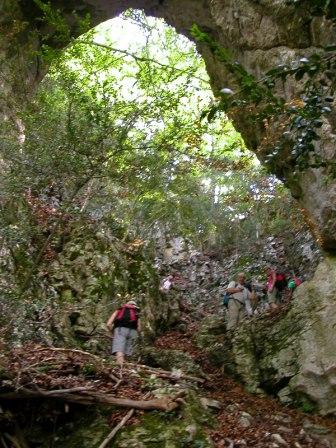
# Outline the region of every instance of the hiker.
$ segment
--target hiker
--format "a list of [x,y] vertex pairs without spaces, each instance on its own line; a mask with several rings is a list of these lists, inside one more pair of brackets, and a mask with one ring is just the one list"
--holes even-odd
[[242,321],[246,313],[250,318],[253,313],[250,300],[254,297],[254,293],[249,291],[245,285],[246,281],[246,277],[244,273],[239,273],[237,276],[237,281],[231,281],[228,286],[226,290],[230,297],[228,303],[228,318],[227,329],[231,330],[237,327],[238,324]]
[[112,314],[107,323],[107,327],[109,331],[113,332],[112,354],[116,354],[117,363],[122,366],[125,359],[125,355],[129,356],[133,354],[134,347],[139,333],[141,330],[139,315],[139,308],[134,300],[130,300],[125,304],[123,305]]
[[173,285],[174,277],[173,275],[168,275],[167,277],[163,279],[161,285],[159,289],[161,293],[166,293],[171,289]]
[[278,291],[275,285],[276,283],[276,276],[277,278],[276,268],[271,267],[267,267],[266,269],[267,279],[266,288],[267,286],[267,296],[270,307],[271,310],[275,310],[278,309]]
[[286,277],[284,273],[277,272],[277,268],[273,267],[266,267],[267,279],[267,295],[270,306],[271,311],[278,310],[279,306],[281,295],[284,290],[286,286]]
[[278,292],[276,286],[275,288],[276,278],[276,269],[271,267],[267,267],[266,269],[267,279],[267,284],[266,282],[267,290],[267,295],[268,301],[270,305],[271,310],[276,310],[278,307],[278,302],[277,304],[278,298]]

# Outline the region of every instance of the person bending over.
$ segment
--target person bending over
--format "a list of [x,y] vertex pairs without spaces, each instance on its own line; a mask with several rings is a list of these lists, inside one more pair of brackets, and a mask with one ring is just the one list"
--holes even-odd
[[235,329],[244,318],[246,314],[250,317],[253,313],[253,312],[250,300],[253,298],[253,293],[250,292],[245,285],[246,281],[246,277],[244,273],[239,273],[237,276],[236,281],[231,281],[228,286],[227,291],[230,295],[230,299],[228,303],[228,317],[227,330]]

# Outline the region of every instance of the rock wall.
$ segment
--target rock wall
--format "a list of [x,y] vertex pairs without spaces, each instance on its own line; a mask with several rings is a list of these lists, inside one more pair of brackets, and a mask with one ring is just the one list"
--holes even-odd
[[273,395],[277,395],[284,404],[294,404],[309,412],[316,411],[322,414],[336,415],[336,392],[335,388],[336,368],[336,338],[335,334],[336,320],[336,287],[330,283],[330,278],[336,278],[336,258],[328,258],[320,264],[313,278],[297,287],[292,305],[287,311],[272,318],[268,316],[255,318],[242,325],[236,332],[233,338],[226,336],[222,317],[210,318],[204,322],[203,328],[197,337],[197,343],[203,347],[208,347],[210,357],[213,362],[224,367],[226,371],[240,379],[252,393],[265,391]]
[[293,271],[303,280],[311,279],[318,264],[322,259],[322,254],[309,231],[303,230],[299,233],[292,231],[287,231],[282,235],[275,236],[271,235],[260,238],[257,241],[253,239],[245,241],[236,248],[229,251],[225,248],[219,247],[213,247],[208,250],[199,250],[188,240],[178,237],[170,237],[162,233],[156,240],[156,256],[155,260],[156,268],[163,276],[170,274],[177,276],[174,282],[175,288],[186,301],[195,308],[217,311],[221,303],[225,288],[229,281],[233,279],[237,272],[242,271],[246,272],[249,280],[261,283],[265,282],[265,267],[270,264],[275,265],[284,270]]
[[[0,341],[2,336],[13,345],[29,340],[35,340],[43,343],[61,345],[73,347],[78,346],[88,350],[103,353],[109,353],[110,339],[106,331],[106,322],[113,311],[125,301],[128,293],[140,304],[144,335],[149,339],[175,322],[179,316],[179,294],[167,296],[159,292],[159,276],[154,266],[152,248],[140,240],[129,239],[120,241],[107,226],[82,220],[75,219],[67,223],[67,229],[62,231],[62,244],[56,235],[44,255],[37,269],[28,294],[3,296],[0,306]],[[6,266],[0,272],[0,285],[15,291],[17,280],[15,273]],[[9,253],[5,253],[5,261],[10,259]],[[22,272],[23,277],[28,273]]]
[[[239,63],[258,78],[274,66],[310,55],[325,45],[335,43],[336,33],[332,21],[322,17],[311,17],[304,6],[296,8],[281,0],[262,0],[257,2],[250,0],[186,0],[182,2],[178,0],[130,0],[126,1],[86,0],[71,2],[59,0],[56,6],[70,26],[70,34],[76,36],[81,32],[77,18],[90,13],[93,25],[116,16],[127,8],[143,8],[147,14],[164,18],[180,32],[189,35],[190,27],[195,23],[214,37],[220,44],[229,49]],[[0,56],[2,76],[3,106],[7,117],[20,105],[15,102],[28,98],[48,68],[37,51],[43,41],[54,47],[66,46],[66,42],[58,37],[57,26],[44,23],[39,20],[41,13],[37,7],[33,7],[26,2],[6,1],[0,5],[1,44]],[[281,153],[275,164],[274,173],[281,176],[306,213],[312,228],[322,247],[330,251],[336,250],[336,181],[329,173],[336,155],[335,116],[333,112],[325,121],[321,133],[322,138],[315,149],[326,164],[324,168],[309,168],[294,176],[291,167],[283,166]],[[232,115],[235,126],[242,134],[249,148],[255,151],[262,162],[267,155],[258,149],[267,132],[263,124],[252,124],[245,110]],[[216,61],[206,47],[198,45],[204,57],[214,90],[229,87],[235,88],[233,79],[220,63]],[[278,84],[278,94],[289,100],[298,97],[300,85],[291,80]]]
[[[243,67],[258,77],[276,65],[309,55],[325,45],[334,43],[336,38],[332,22],[324,17],[306,16],[304,8],[295,9],[282,0],[206,0],[201,2],[197,0],[138,0],[120,1],[96,0],[83,0],[79,2],[58,0],[56,6],[69,25],[72,36],[80,34],[74,11],[80,16],[88,12],[92,15],[94,25],[113,17],[129,7],[142,8],[149,14],[164,18],[180,32],[188,35],[188,31],[193,23],[197,23],[233,54]],[[284,397],[305,397],[321,412],[334,413],[335,391],[335,364],[336,342],[333,336],[335,325],[335,262],[332,257],[321,263],[313,279],[299,288],[292,308],[284,318],[270,328],[261,320],[256,323],[256,328],[241,329],[241,341],[231,353],[235,370],[248,385],[249,378],[254,377],[253,385],[272,387]],[[45,24],[39,20],[41,13],[31,2],[5,1],[0,3],[0,19],[1,41],[0,55],[2,76],[0,81],[2,113],[6,120],[13,118],[21,103],[27,100],[48,68],[38,51],[43,41],[55,48],[63,47],[68,42],[57,39],[57,30],[51,25]],[[321,246],[329,252],[334,252],[336,248],[336,181],[329,173],[336,155],[335,116],[334,112],[325,120],[321,133],[321,139],[315,149],[327,166],[320,168],[309,168],[294,176],[290,167],[282,166],[280,157],[274,168],[275,174],[280,175],[307,214],[307,218]],[[255,151],[258,157],[263,161],[267,155],[259,151],[259,146],[266,134],[266,129],[261,125],[251,124],[247,113],[238,111],[232,118],[236,127],[242,134],[249,148]],[[220,63],[215,61],[207,48],[198,46],[205,59],[213,87],[215,91],[223,87],[236,88],[233,80]],[[298,96],[299,85],[293,82],[286,82],[278,85],[278,93],[288,101]]]
[[[336,260],[332,257],[328,257],[321,261],[321,255],[306,232],[299,235],[286,233],[284,240],[270,236],[263,240],[257,250],[252,245],[249,253],[234,253],[221,259],[215,251],[206,253],[195,250],[190,243],[180,238],[160,239],[161,247],[156,260],[157,265],[168,272],[175,272],[181,275],[182,281],[177,282],[177,287],[185,300],[189,305],[195,319],[202,319],[201,329],[194,336],[196,344],[207,351],[210,361],[215,365],[224,367],[224,371],[244,383],[247,390],[254,393],[267,393],[279,397],[284,404],[293,404],[308,412],[315,411],[324,414],[336,415],[335,401],[336,343],[335,331],[336,323],[336,287],[332,281],[336,274]],[[265,314],[253,317],[239,328],[234,335],[226,333],[226,321],[225,312],[220,305],[225,286],[237,271],[242,270],[257,278],[264,279],[264,266],[271,260],[275,262],[281,260],[283,264],[291,266],[305,281],[296,291],[290,306],[277,315],[271,317]],[[183,332],[183,323],[176,327]]]

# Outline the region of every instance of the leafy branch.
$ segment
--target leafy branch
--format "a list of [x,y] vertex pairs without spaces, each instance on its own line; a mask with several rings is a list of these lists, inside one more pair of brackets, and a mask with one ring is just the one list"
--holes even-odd
[[[145,62],[150,64],[154,64],[159,66],[170,71],[178,73],[180,75],[189,74],[194,69],[189,67],[186,69],[180,69],[176,67],[170,66],[172,65],[162,63],[152,58],[139,56],[134,53],[124,50],[108,45],[96,42],[94,40],[90,41],[80,39],[79,42],[81,44],[91,45],[99,47],[117,53],[119,53],[132,58],[138,62]],[[199,80],[205,83],[209,83],[207,80],[192,73],[191,73],[191,77]]]

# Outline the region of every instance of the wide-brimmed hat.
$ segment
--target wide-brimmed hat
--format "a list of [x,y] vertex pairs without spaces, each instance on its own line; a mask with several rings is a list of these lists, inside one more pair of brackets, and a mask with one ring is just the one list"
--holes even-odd
[[139,307],[135,301],[133,300],[129,300],[128,302],[127,300],[127,305],[132,305],[137,308],[139,308]]

